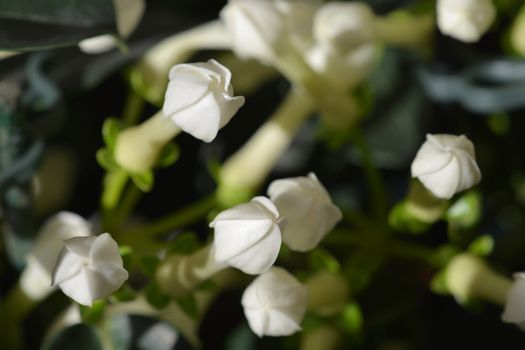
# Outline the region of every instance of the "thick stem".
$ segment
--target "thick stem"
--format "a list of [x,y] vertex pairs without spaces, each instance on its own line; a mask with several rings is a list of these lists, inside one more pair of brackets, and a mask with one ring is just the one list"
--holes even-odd
[[227,264],[216,261],[214,257],[213,247],[208,245],[190,255],[183,256],[177,255],[170,256],[163,261],[158,268],[156,273],[157,281],[162,291],[173,296],[183,296],[189,292],[198,285],[227,267]]
[[225,162],[221,169],[217,195],[220,204],[224,206],[229,207],[249,199],[268,175],[291,142],[300,127],[313,110],[313,103],[307,96],[298,90],[293,89],[267,122],[263,125],[259,129],[244,146]]
[[140,91],[148,101],[160,104],[163,98],[168,81],[168,74],[170,69],[173,65],[187,61],[197,50],[208,49],[229,49],[231,45],[230,37],[226,31],[221,20],[215,20],[174,35],[163,40],[148,51],[135,67],[131,70],[131,82],[135,90]]
[[119,135],[115,147],[115,160],[121,167],[133,173],[141,173],[151,170],[158,158],[164,146],[181,131],[171,120],[163,115],[161,110],[141,124],[124,130]]

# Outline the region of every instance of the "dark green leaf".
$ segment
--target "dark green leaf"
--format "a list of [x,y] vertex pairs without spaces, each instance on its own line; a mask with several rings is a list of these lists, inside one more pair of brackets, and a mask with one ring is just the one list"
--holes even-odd
[[158,309],[162,309],[166,307],[170,303],[171,299],[168,295],[162,293],[159,287],[156,283],[150,283],[144,290],[145,296],[149,304]]
[[308,257],[310,266],[316,270],[325,270],[329,271],[333,273],[338,273],[341,271],[341,267],[339,261],[332,255],[327,251],[320,248],[318,248],[310,252]]
[[343,324],[346,330],[352,334],[358,333],[362,329],[363,323],[363,319],[362,312],[360,306],[356,303],[348,303],[344,309],[341,316],[342,318]]
[[198,307],[196,301],[196,300],[193,294],[189,294],[175,299],[177,303],[186,314],[192,318],[196,318],[198,314]]
[[195,233],[189,232],[185,232],[175,238],[174,242],[170,244],[168,248],[168,252],[172,254],[179,254],[186,255],[191,253],[197,250],[201,245]]
[[85,350],[102,350],[103,348],[94,327],[83,324],[78,324],[73,326],[66,328],[51,339],[48,343],[43,345],[42,350],[62,350],[66,349]]
[[23,0],[2,0],[0,4],[0,50],[33,50],[57,46],[71,45],[83,39],[103,34],[117,34],[113,4],[111,0],[49,0],[45,1]]
[[136,292],[127,283],[124,283],[109,299],[113,302],[124,302],[134,300],[136,296]]
[[494,247],[494,240],[492,236],[488,235],[482,235],[474,240],[468,247],[468,251],[472,253],[481,257],[489,256],[492,252]]
[[147,255],[143,255],[145,256],[141,256],[138,260],[139,268],[147,275],[151,277],[154,277],[158,266],[160,261],[158,257],[157,256]]

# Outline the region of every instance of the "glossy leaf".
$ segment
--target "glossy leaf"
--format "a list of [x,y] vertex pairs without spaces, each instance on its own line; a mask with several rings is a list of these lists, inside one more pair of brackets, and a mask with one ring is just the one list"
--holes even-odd
[[113,5],[111,0],[42,0],[38,1],[30,0],[5,0],[0,2],[0,50],[33,50],[74,44],[81,40],[103,34],[112,34],[117,35],[116,25]]

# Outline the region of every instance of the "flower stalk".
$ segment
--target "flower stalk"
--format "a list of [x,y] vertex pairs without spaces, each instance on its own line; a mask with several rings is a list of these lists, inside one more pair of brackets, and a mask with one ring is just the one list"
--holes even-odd
[[218,203],[226,208],[248,200],[269,174],[280,157],[290,144],[300,127],[313,111],[313,101],[299,89],[293,89],[279,107],[265,124],[260,127],[247,143],[223,164],[219,177],[219,186],[217,190]]

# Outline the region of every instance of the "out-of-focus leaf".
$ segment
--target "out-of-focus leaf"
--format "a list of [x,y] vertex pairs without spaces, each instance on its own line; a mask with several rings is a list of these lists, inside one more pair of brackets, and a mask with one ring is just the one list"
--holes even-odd
[[470,228],[476,224],[477,224],[481,216],[482,204],[481,196],[478,191],[472,190],[464,194],[454,202],[454,203],[448,210],[446,214],[446,218],[450,225],[455,229],[465,229]]
[[150,282],[144,290],[145,297],[149,304],[158,309],[162,309],[166,307],[170,303],[171,299],[169,296],[161,292],[160,289],[156,283]]
[[256,336],[250,328],[247,323],[243,323],[232,332],[228,337],[226,341],[225,350],[236,350],[255,349],[257,340]]
[[154,278],[156,270],[159,264],[160,260],[157,256],[149,255],[144,255],[139,257],[138,262],[138,267],[147,275]]
[[358,333],[362,329],[363,323],[363,317],[362,312],[360,307],[357,303],[354,302],[347,304],[343,311],[341,315],[343,327],[350,333],[353,334]]
[[468,251],[472,253],[481,257],[489,256],[492,252],[494,247],[494,240],[492,236],[488,235],[482,235],[474,240],[468,247]]
[[28,0],[5,0],[0,2],[0,50],[32,50],[74,44],[83,39],[103,34],[117,34],[113,4],[111,0],[42,0],[38,1]]
[[181,297],[176,298],[175,300],[176,302],[186,314],[192,318],[196,318],[198,314],[198,308],[196,300],[193,294],[189,294]]
[[66,328],[51,339],[48,343],[43,345],[42,350],[62,350],[66,349],[85,350],[103,350],[101,342],[94,328],[84,324],[79,324]]
[[136,292],[131,288],[129,284],[125,283],[110,297],[110,301],[123,302],[130,301],[135,299],[136,295]]
[[415,218],[407,212],[406,207],[406,200],[396,204],[391,210],[388,217],[388,225],[393,229],[398,232],[405,233],[420,234],[425,232],[429,229],[431,225],[423,222]]
[[191,232],[186,232],[177,236],[173,242],[169,245],[168,249],[168,253],[175,254],[181,254],[185,255],[190,254],[198,249],[201,245],[195,233]]
[[119,169],[119,167],[116,163],[111,152],[108,148],[102,148],[97,151],[96,156],[97,161],[100,166],[105,169],[109,171],[114,171]]
[[106,305],[106,300],[98,300],[93,303],[91,307],[80,305],[80,311],[83,323],[88,324],[94,324],[98,322],[103,315]]
[[108,147],[111,151],[113,149],[118,135],[122,129],[122,122],[117,119],[118,118],[107,118],[104,122],[102,129],[102,134],[104,142]]
[[329,271],[333,273],[338,273],[341,271],[341,267],[339,261],[331,254],[327,251],[320,248],[318,248],[309,253],[308,258],[310,266],[315,270],[325,270]]
[[435,274],[430,283],[430,289],[435,293],[439,295],[448,295],[450,294],[447,287],[446,278],[446,271],[447,270],[443,269],[439,271],[439,272]]

